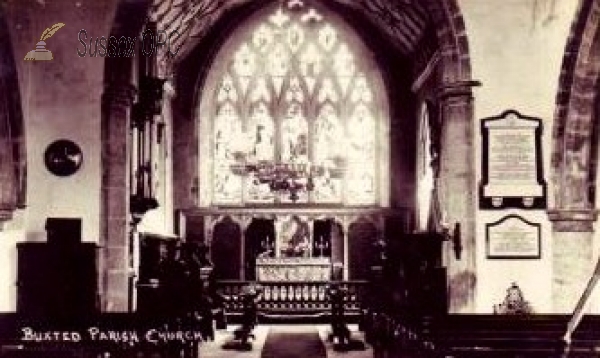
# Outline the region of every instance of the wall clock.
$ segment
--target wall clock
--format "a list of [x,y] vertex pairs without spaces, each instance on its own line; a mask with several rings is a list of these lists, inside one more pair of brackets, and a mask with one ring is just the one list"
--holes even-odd
[[68,176],[74,174],[81,166],[83,159],[83,154],[79,146],[72,141],[64,139],[53,141],[47,148],[44,155],[44,161],[47,169],[56,176]]

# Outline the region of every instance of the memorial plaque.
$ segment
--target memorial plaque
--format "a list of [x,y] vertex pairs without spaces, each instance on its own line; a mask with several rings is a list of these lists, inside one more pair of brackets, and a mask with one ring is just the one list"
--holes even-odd
[[529,222],[517,215],[509,215],[494,223],[486,224],[486,233],[487,255],[488,259],[539,259],[541,256],[541,224]]
[[499,116],[483,119],[481,124],[483,146],[482,151],[482,182],[480,186],[480,207],[484,209],[500,209],[510,207],[514,207],[526,209],[541,209],[546,207],[546,184],[543,177],[541,147],[542,121],[537,118],[522,116],[518,112],[511,110],[503,113]]

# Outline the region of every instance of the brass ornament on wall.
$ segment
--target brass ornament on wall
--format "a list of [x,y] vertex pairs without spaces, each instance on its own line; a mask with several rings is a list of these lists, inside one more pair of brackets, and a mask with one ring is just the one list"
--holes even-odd
[[44,154],[44,162],[46,167],[52,174],[63,177],[72,175],[80,168],[83,161],[83,154],[79,146],[71,140],[61,139],[55,141],[48,146]]

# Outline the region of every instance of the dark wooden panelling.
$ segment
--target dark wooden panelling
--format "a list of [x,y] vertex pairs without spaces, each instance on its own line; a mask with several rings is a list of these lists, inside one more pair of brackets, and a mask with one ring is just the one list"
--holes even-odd
[[273,219],[264,219],[254,218],[248,227],[245,234],[245,254],[244,258],[245,270],[245,280],[254,280],[255,276],[256,264],[255,266],[256,258],[260,255],[266,255],[270,257],[275,256],[275,241],[276,239],[274,221]]
[[230,218],[227,217],[215,225],[213,233],[213,237],[211,245],[211,258],[214,265],[214,269],[213,273],[216,280],[231,280],[240,279],[241,254],[242,250],[241,244],[242,236],[242,231],[239,225]]
[[349,280],[359,280],[368,279],[370,272],[370,267],[377,263],[378,255],[378,251],[375,245],[378,238],[378,231],[374,224],[368,221],[359,220],[349,226],[348,234],[349,250]]
[[45,243],[37,243],[27,242],[17,244],[18,260],[18,268],[17,311],[25,316],[50,318],[76,318],[94,313],[96,309],[97,295],[96,245],[92,243],[85,243],[77,245],[53,245]]

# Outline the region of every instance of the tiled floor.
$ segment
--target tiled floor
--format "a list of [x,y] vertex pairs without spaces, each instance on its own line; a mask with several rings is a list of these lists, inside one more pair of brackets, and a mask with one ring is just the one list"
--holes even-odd
[[[226,330],[218,331],[214,341],[210,342],[205,342],[200,346],[199,358],[260,358],[262,349],[271,325],[258,325],[254,331],[256,338],[252,345],[252,351],[241,351],[229,349],[223,349],[222,346],[232,340],[233,332],[237,326],[231,326]],[[366,349],[361,351],[339,352],[334,351],[333,344],[326,340],[331,328],[327,325],[278,325],[277,328],[293,331],[302,331],[316,327],[327,349],[327,358],[350,358],[373,357],[372,351],[368,345]],[[350,326],[352,333],[352,338],[364,341],[362,332],[358,331],[356,326]]]

